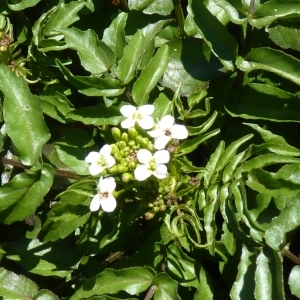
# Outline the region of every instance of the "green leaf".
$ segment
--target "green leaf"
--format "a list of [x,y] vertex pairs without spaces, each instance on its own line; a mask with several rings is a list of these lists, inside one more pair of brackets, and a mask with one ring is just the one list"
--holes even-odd
[[162,85],[176,91],[180,88],[180,96],[187,96],[198,93],[202,90],[206,90],[208,85],[209,80],[223,75],[222,70],[222,66],[216,57],[212,56],[210,50],[200,39],[192,38],[186,39],[175,39],[168,43],[169,49],[169,56],[170,60],[167,68],[161,82]]
[[66,80],[67,80],[81,93],[88,96],[102,96],[111,97],[120,95],[124,92],[125,88],[121,85],[119,81],[112,78],[103,78],[88,76],[75,76],[58,60],[56,60],[56,63],[63,74]]
[[297,112],[300,108],[300,100],[292,94],[275,87],[270,86],[266,84],[258,84],[254,83],[252,84],[248,84],[237,90],[234,96],[234,101],[226,102],[226,109],[232,116],[241,117],[247,119],[263,119],[278,122],[287,122],[294,121],[299,122],[300,118]]
[[144,291],[150,286],[155,275],[153,269],[145,267],[134,267],[120,270],[107,269],[94,277],[85,280],[80,288],[71,296],[70,300],[78,300],[96,295],[109,294],[114,294],[120,291],[125,291],[131,295],[135,295],[136,294]]
[[117,72],[117,76],[122,83],[125,84],[129,83],[134,77],[137,69],[140,58],[142,55],[144,48],[144,39],[145,39],[140,29],[132,36],[127,46],[124,48],[123,55],[122,59],[120,60]]
[[199,33],[214,54],[221,60],[224,65],[228,70],[232,70],[236,55],[237,51],[237,42],[233,37],[228,31],[226,27],[214,16],[211,13],[206,7],[202,1],[189,0],[188,13],[193,17],[194,21],[198,28]]
[[285,299],[283,287],[283,280],[282,259],[279,253],[274,251],[268,247],[263,247],[257,258],[256,265],[257,265],[255,273],[255,299],[266,299],[283,300]]
[[240,259],[238,266],[238,272],[237,277],[231,289],[230,293],[231,299],[236,300],[250,298],[254,298],[254,290],[255,284],[254,280],[255,270],[255,260],[256,256],[252,249],[245,244],[243,244]]
[[117,15],[117,16],[112,22],[110,26],[104,30],[103,37],[103,42],[104,42],[116,53],[118,60],[119,58],[120,60],[123,55],[123,49],[124,49],[126,45],[125,34],[125,27],[128,15],[129,14],[123,13],[121,13]]
[[211,137],[216,135],[221,131],[218,129],[216,129],[212,131],[198,137],[192,138],[194,139],[184,141],[178,148],[178,152],[182,155],[182,154],[186,154],[191,152],[195,150],[198,146],[199,145]]
[[37,96],[40,101],[40,104],[44,114],[45,114],[61,122],[62,123],[66,123],[65,115],[70,112],[74,110],[74,108],[73,104],[69,101],[65,95],[59,92],[51,92],[49,93],[45,92]]
[[272,248],[276,251],[280,251],[290,241],[287,238],[288,233],[293,231],[299,227],[300,221],[300,193],[298,193],[291,203],[287,206],[285,208],[278,216],[278,217],[272,220],[265,234],[266,243]]
[[18,275],[10,271],[3,269],[5,268],[0,268],[0,293],[3,299],[16,299],[25,300],[31,298],[32,300],[38,291],[38,285],[28,278],[22,275]]
[[48,290],[44,289],[40,290],[34,298],[34,300],[59,300],[58,296],[55,295],[55,294]]
[[300,288],[299,284],[300,278],[300,266],[294,266],[289,276],[288,282],[290,287],[291,292],[297,297],[300,298]]
[[88,207],[83,205],[74,205],[62,203],[59,202],[54,205],[49,213],[48,213],[46,222],[44,224],[43,229],[47,232],[44,238],[44,242],[55,241],[59,239],[63,239],[69,235],[82,225],[86,223],[90,216],[90,211]]
[[152,284],[156,286],[156,288],[154,296],[154,300],[179,300],[181,299],[177,291],[178,287],[178,283],[174,280],[166,273],[160,273],[154,277]]
[[171,114],[173,106],[172,103],[164,93],[160,93],[158,98],[155,100],[153,104],[155,108],[154,112],[152,115],[152,116],[156,121],[161,119],[163,116]]
[[132,96],[134,101],[137,105],[142,105],[147,104],[150,93],[154,88],[157,84],[159,80],[165,72],[168,62],[168,45],[164,45],[159,48],[155,55],[154,55],[145,69],[143,70],[133,86],[132,92]]
[[175,277],[179,283],[183,286],[191,286],[196,288],[200,288],[200,284],[196,276],[195,269],[195,261],[191,258],[182,252],[182,250],[175,244],[171,244],[167,249],[167,263],[168,273]]
[[4,248],[6,253],[5,255],[6,259],[12,260],[32,274],[38,274],[44,276],[54,276],[63,278],[71,274],[76,266],[82,258],[82,253],[68,241],[69,242],[61,241],[57,241],[54,243],[45,243],[41,242],[37,239],[22,239],[16,242],[15,242]]
[[84,107],[73,111],[67,114],[66,118],[75,121],[79,121],[86,125],[93,125],[97,126],[108,125],[117,125],[125,118],[120,115],[120,110],[115,106],[107,107],[101,103],[97,105],[89,107]]
[[84,175],[89,175],[88,164],[84,160],[90,151],[92,151],[94,144],[94,142],[90,136],[83,130],[78,128],[68,129],[64,131],[60,137],[56,140],[54,144],[60,159],[64,164],[72,169],[79,174]]
[[213,124],[216,119],[218,115],[218,112],[216,111],[214,111],[212,115],[209,118],[209,119],[202,124],[198,126],[193,127],[191,126],[186,126],[188,130],[189,134],[189,136],[192,136],[201,134],[208,130]]
[[91,73],[96,75],[105,72],[112,66],[115,61],[116,56],[112,49],[103,42],[98,40],[97,36],[92,30],[82,31],[76,28],[70,28],[66,29],[60,29],[59,31],[63,33],[68,47],[77,51],[79,57],[82,65],[85,69]]
[[233,23],[238,24],[242,24],[248,21],[245,17],[245,16],[248,11],[247,11],[245,6],[247,5],[246,3],[242,3],[239,1],[233,0],[235,1],[221,0],[213,0],[215,3],[225,11],[227,15]]
[[194,296],[194,300],[199,300],[203,299],[212,300],[214,299],[214,292],[213,287],[212,280],[210,276],[208,271],[201,265],[198,279],[200,284],[200,286],[197,290]]
[[14,74],[11,69],[4,65],[0,65],[0,88],[5,96],[3,107],[3,111],[4,119],[8,136],[11,138],[17,151],[19,158],[24,165],[40,165],[41,152],[43,145],[47,142],[50,137],[47,127],[43,118],[43,114],[37,98],[31,94],[25,81]]
[[129,0],[128,3],[130,9],[133,10],[141,10],[146,14],[152,14],[169,15],[173,9],[173,4],[172,0],[157,1],[155,0]]
[[297,84],[300,85],[300,60],[299,60],[292,56],[287,54],[282,51],[270,48],[264,47],[256,48],[252,50],[246,55],[245,59],[238,57],[236,62],[239,69],[245,72],[249,72],[255,70],[263,70],[267,71],[272,72]]
[[22,173],[15,176],[12,180],[0,187],[0,218],[3,223],[8,224],[18,221],[23,221],[27,217],[35,212],[38,207],[43,201],[44,197],[52,186],[53,180],[53,168],[45,164],[44,164],[41,170],[34,174],[30,174]]
[[9,1],[14,3],[8,3],[8,7],[12,10],[15,11],[19,11],[25,9],[29,7],[32,7],[38,4],[41,0],[22,0],[18,1]]
[[251,25],[259,27],[269,25],[274,21],[279,18],[296,17],[299,15],[300,3],[294,0],[290,1],[272,0],[268,1],[259,7],[258,11],[257,9],[249,21]]

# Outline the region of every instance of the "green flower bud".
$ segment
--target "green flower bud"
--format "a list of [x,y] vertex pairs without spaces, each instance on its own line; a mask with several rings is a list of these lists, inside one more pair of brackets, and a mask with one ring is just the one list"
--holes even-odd
[[128,162],[126,158],[122,158],[121,163],[120,161],[121,165],[128,167],[126,166],[128,166]]
[[155,213],[159,211],[159,207],[153,207],[153,212]]
[[160,211],[165,211],[166,209],[166,205],[161,205],[159,208]]
[[134,179],[134,176],[130,173],[123,173],[122,176],[122,180],[125,184],[126,183]]
[[118,173],[124,173],[128,171],[128,167],[124,166],[123,164],[119,164],[118,166],[117,164],[117,169]]
[[163,201],[162,199],[158,201],[159,206],[160,205],[163,205],[164,203],[164,199]]
[[120,149],[124,149],[127,145],[124,141],[120,141],[119,140],[118,145]]
[[110,174],[114,174],[118,172],[118,169],[116,165],[112,166],[112,167],[107,169],[107,172]]
[[128,129],[128,134],[131,139],[135,140],[136,138],[139,134],[137,130],[133,127],[132,127]]
[[121,136],[122,134],[119,128],[115,127],[114,126],[111,130],[113,136],[116,141],[120,141],[121,140]]
[[155,147],[153,143],[149,142],[146,148],[148,150],[153,153],[156,151]]
[[124,134],[123,132],[121,137],[122,141],[124,141],[127,145],[128,141],[128,134],[124,132]]
[[119,151],[119,149],[117,145],[116,144],[112,144],[110,145],[111,147],[111,153],[114,154],[118,153]]
[[114,157],[119,163],[123,158],[120,152],[119,152],[115,154],[114,153]]
[[136,144],[134,140],[131,140],[128,142],[128,146],[131,148],[135,146]]
[[152,213],[151,212],[147,212],[145,215],[145,219],[147,220],[151,220],[155,215]]
[[149,143],[149,139],[147,138],[142,138],[141,145],[146,148],[147,148]]
[[153,208],[153,203],[148,203],[148,207],[151,208]]
[[132,161],[128,163],[128,168],[131,169],[131,170],[136,168],[136,163],[133,161]]
[[142,143],[143,137],[139,135],[138,135],[135,140],[136,140],[136,141],[140,146]]

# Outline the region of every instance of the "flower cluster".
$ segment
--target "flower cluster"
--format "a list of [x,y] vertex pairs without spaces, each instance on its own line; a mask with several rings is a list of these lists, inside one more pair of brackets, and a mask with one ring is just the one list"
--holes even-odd
[[[114,177],[108,177],[104,178],[103,175],[110,174],[121,174],[121,178],[123,182],[127,182],[131,180],[143,181],[152,176],[158,179],[165,179],[168,175],[168,169],[166,164],[170,161],[170,152],[164,148],[173,140],[184,139],[188,137],[188,132],[185,126],[174,124],[174,118],[170,115],[165,116],[156,124],[151,116],[154,111],[154,106],[149,104],[137,108],[131,105],[125,105],[121,107],[120,112],[125,118],[121,123],[121,127],[129,132],[123,132],[117,127],[112,128],[112,134],[116,141],[116,143],[109,145],[107,144],[102,147],[99,152],[90,152],[84,160],[89,164],[89,173],[94,176],[101,175],[97,188],[97,193],[92,200],[90,207],[91,211],[97,211],[101,207],[104,211],[109,212],[113,211],[116,206],[116,200],[114,196],[114,192],[116,187],[116,182]],[[154,139],[153,143],[148,137],[145,137],[145,130],[147,135]]]

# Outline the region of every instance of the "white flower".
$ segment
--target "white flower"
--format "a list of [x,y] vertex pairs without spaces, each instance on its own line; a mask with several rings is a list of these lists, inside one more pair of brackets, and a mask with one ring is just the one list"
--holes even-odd
[[154,122],[152,117],[149,116],[154,112],[154,106],[149,104],[150,105],[144,105],[138,108],[138,109],[135,107],[131,105],[126,105],[122,106],[120,110],[121,114],[127,118],[127,119],[121,122],[121,127],[126,129],[129,128],[134,127],[136,122],[138,123],[141,128],[146,129],[150,129],[154,126]]
[[89,168],[90,173],[91,175],[95,175],[99,174],[105,170],[106,168],[110,168],[111,167],[115,164],[115,160],[113,156],[111,156],[111,146],[106,144],[101,148],[99,152],[91,151],[85,159],[85,163],[86,162],[91,164]]
[[185,126],[184,125],[180,125],[174,124],[174,119],[175,118],[170,115],[166,115],[159,121],[157,129],[150,131],[148,131],[148,134],[155,139],[154,145],[157,150],[163,149],[172,138],[177,139],[184,139],[188,137],[188,132]]
[[137,166],[134,172],[135,177],[138,181],[142,181],[146,179],[152,175],[152,174],[159,179],[161,179],[166,178],[168,174],[167,169],[165,163],[169,162],[170,158],[170,153],[166,150],[161,150],[154,153],[154,155],[149,151],[145,149],[140,149],[137,153],[137,158],[141,165]]
[[112,212],[116,207],[117,203],[115,198],[112,194],[116,187],[116,183],[114,178],[112,177],[103,178],[101,177],[98,183],[97,188],[98,193],[94,196],[90,204],[90,209],[91,211],[95,211],[99,210],[100,206],[101,206],[104,211],[108,212]]

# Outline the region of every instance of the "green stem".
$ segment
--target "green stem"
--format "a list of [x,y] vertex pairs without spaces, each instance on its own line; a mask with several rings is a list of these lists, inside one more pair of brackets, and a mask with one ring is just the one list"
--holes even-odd
[[186,36],[186,34],[184,30],[184,20],[185,22],[183,11],[181,5],[181,1],[179,0],[172,0],[173,2],[174,10],[176,19],[178,24],[179,30],[179,34],[181,38],[185,38]]

